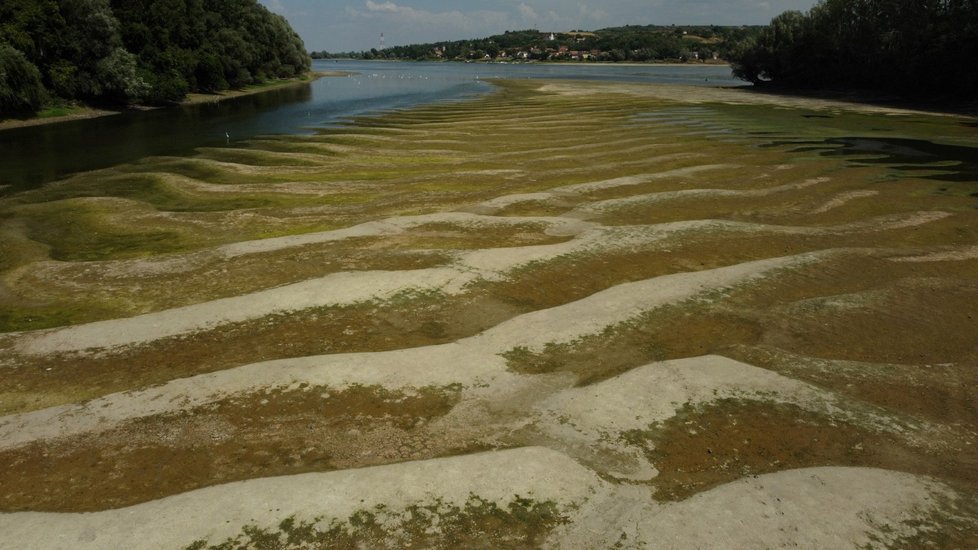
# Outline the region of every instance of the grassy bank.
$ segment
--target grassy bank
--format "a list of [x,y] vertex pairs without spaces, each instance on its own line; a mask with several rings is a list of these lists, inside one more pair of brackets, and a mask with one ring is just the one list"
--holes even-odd
[[[122,109],[111,109],[81,104],[68,104],[48,107],[29,117],[23,118],[10,118],[0,120],[0,130],[59,123],[118,114],[127,110],[141,110],[157,108],[135,104]],[[239,90],[231,90],[215,93],[190,93],[179,105],[191,105],[216,102],[292,86],[303,85],[325,76],[346,76],[344,72],[322,72],[312,71],[301,77],[290,79],[271,80],[263,83],[249,86]]]

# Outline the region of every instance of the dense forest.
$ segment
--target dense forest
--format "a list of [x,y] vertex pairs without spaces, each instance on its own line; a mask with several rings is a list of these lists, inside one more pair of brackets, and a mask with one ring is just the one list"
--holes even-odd
[[957,97],[974,99],[978,89],[978,0],[823,0],[806,13],[788,11],[778,16],[755,38],[745,43],[732,57],[736,76],[755,83],[768,83],[803,88],[836,88],[877,90],[917,97]]
[[313,58],[347,57],[367,59],[427,60],[437,59],[452,60],[474,60],[516,58],[527,60],[630,61],[682,60],[723,58],[741,42],[759,33],[761,27],[686,26],[682,27],[649,25],[606,28],[591,32],[579,31],[552,33],[536,30],[508,31],[503,34],[479,39],[450,41],[389,47],[362,52],[313,52]]
[[180,101],[189,91],[212,92],[302,74],[310,68],[310,59],[301,40],[282,16],[275,15],[253,0],[1,0],[0,5],[0,114],[37,111],[44,103],[59,100],[80,100],[99,103],[158,102]]

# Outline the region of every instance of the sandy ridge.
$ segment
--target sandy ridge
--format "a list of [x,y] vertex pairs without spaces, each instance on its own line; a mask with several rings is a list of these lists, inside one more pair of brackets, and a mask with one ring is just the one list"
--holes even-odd
[[436,290],[450,294],[462,292],[466,284],[480,278],[499,280],[507,272],[529,263],[599,248],[605,250],[630,247],[659,240],[672,233],[700,228],[716,229],[718,223],[710,221],[684,222],[627,228],[601,228],[570,221],[559,225],[557,230],[577,235],[573,240],[556,244],[497,249],[476,250],[458,254],[455,266],[401,271],[340,272],[314,279],[248,294],[135,316],[15,335],[14,349],[20,353],[32,355],[60,352],[77,352],[95,348],[108,349],[189,333],[227,323],[244,321],[271,314],[315,307],[351,304],[389,297],[407,290],[426,291]]
[[619,480],[646,481],[658,476],[656,468],[637,447],[632,446],[623,437],[629,430],[643,430],[673,417],[681,407],[705,404],[729,398],[791,404],[826,417],[857,424],[876,433],[888,433],[900,438],[913,439],[916,433],[935,433],[946,430],[926,422],[908,423],[894,419],[889,411],[839,396],[834,393],[769,370],[717,355],[709,355],[659,362],[637,367],[610,379],[585,386],[566,388],[543,398],[532,407],[534,428],[546,435],[550,445]]
[[800,190],[829,181],[829,178],[821,177],[810,179],[800,182],[758,189],[739,190],[725,189],[692,189],[661,192],[637,195],[624,198],[604,200],[587,204],[577,208],[566,215],[573,217],[583,217],[595,212],[631,206],[637,204],[649,204],[674,200],[720,197],[729,197],[744,198],[761,197],[784,192]]
[[419,270],[392,272],[380,271],[342,272],[273,289],[145,314],[130,318],[106,320],[36,333],[30,333],[15,343],[17,352],[33,355],[57,352],[77,352],[95,348],[108,349],[147,342],[213,328],[223,324],[241,322],[271,314],[309,308],[352,304],[391,297],[400,292],[418,289],[446,289],[453,288],[457,291],[474,277],[453,269],[433,268]]
[[444,385],[459,382],[469,385],[489,378],[509,376],[500,353],[519,346],[537,350],[549,342],[568,342],[629,319],[645,311],[738,284],[744,284],[773,271],[809,263],[838,252],[822,252],[757,261],[704,271],[669,275],[616,286],[575,302],[516,317],[478,335],[449,344],[383,352],[316,356],[259,363],[173,381],[145,390],[112,394],[83,404],[70,404],[0,418],[0,448],[11,448],[39,439],[79,434],[96,429],[105,429],[129,419],[174,411],[208,403],[225,396],[269,387],[297,385],[302,382],[317,385],[341,386],[352,383],[399,388],[406,386]]
[[491,216],[464,212],[448,212],[444,213],[395,217],[360,224],[347,228],[329,231],[233,243],[216,248],[213,252],[228,259],[243,255],[269,252],[313,244],[343,240],[351,238],[395,235],[426,224],[449,223],[465,226],[500,226],[526,224],[539,224],[547,226],[547,234],[573,235],[593,226],[557,217],[525,217],[511,218]]
[[[88,262],[88,269],[99,272],[102,277],[118,278],[165,273],[177,273],[189,271],[202,262],[227,260],[242,256],[265,253],[362,237],[378,237],[396,235],[425,224],[450,223],[465,227],[507,226],[526,224],[538,224],[546,226],[545,233],[557,236],[573,236],[593,227],[590,223],[559,217],[498,217],[465,212],[447,212],[412,216],[401,216],[367,222],[340,229],[232,243],[194,252],[169,254],[159,258],[114,260]],[[69,263],[47,260],[32,265],[56,266]]]
[[[951,216],[946,212],[925,211],[893,215],[830,227],[802,227],[772,226],[713,220],[703,220],[621,228],[590,225],[559,218],[560,223],[554,223],[551,218],[517,218],[523,221],[542,222],[551,220],[554,234],[574,235],[573,239],[562,243],[511,248],[476,250],[457,254],[455,266],[401,271],[338,272],[319,278],[243,295],[125,318],[12,335],[16,352],[29,355],[116,348],[204,330],[228,323],[241,322],[267,315],[309,308],[352,304],[387,298],[404,291],[438,291],[450,294],[461,293],[467,284],[477,279],[498,280],[506,276],[506,272],[531,263],[589,250],[624,249],[661,240],[670,234],[692,230],[719,229],[808,234],[841,234],[854,231],[884,231],[921,225]],[[309,238],[343,238],[369,231],[381,231],[384,223],[394,224],[396,230],[398,222],[410,225],[439,220],[480,220],[492,217],[473,214],[453,213],[399,221],[368,224]],[[240,254],[300,245],[306,235],[267,244],[257,241],[232,246],[231,253]]]
[[903,536],[934,528],[919,522],[941,507],[939,499],[955,496],[946,486],[926,478],[874,468],[820,467],[791,470],[741,479],[696,495],[685,501],[663,505],[643,500],[638,489],[626,485],[599,495],[586,503],[578,517],[551,537],[551,548],[583,549],[612,547],[624,532],[631,548],[649,547],[671,549],[700,548],[881,548]]
[[854,191],[842,193],[831,199],[822,205],[811,211],[815,214],[821,214],[842,206],[851,201],[862,198],[866,198],[878,195],[880,191],[872,190],[858,190]]
[[916,263],[929,262],[958,261],[964,261],[978,259],[978,246],[972,245],[970,246],[960,246],[936,251],[920,255],[897,258],[891,258],[891,261]]
[[935,112],[854,102],[796,96],[754,93],[750,88],[727,88],[694,86],[670,84],[591,83],[586,87],[564,82],[551,82],[540,86],[540,92],[572,97],[579,96],[592,96],[597,93],[620,94],[654,98],[689,105],[720,103],[735,105],[774,105],[791,108],[827,111],[848,111],[896,115],[920,115],[971,118],[966,115]]
[[201,538],[214,544],[239,533],[244,524],[272,527],[290,515],[302,519],[347,519],[354,511],[382,504],[395,511],[415,503],[431,503],[436,497],[453,504],[463,504],[471,493],[501,505],[517,494],[554,502],[572,521],[549,537],[548,548],[608,548],[625,532],[632,544],[671,548],[710,547],[744,548],[796,546],[854,548],[916,532],[910,525],[938,508],[937,498],[954,496],[951,491],[939,483],[912,475],[868,468],[821,467],[787,471],[731,482],[678,503],[658,504],[646,492],[630,486],[613,487],[560,452],[532,447],[346,471],[250,480],[202,489],[126,508],[88,514],[18,513],[0,515],[0,532],[26,550],[129,548],[179,548]]
[[413,503],[431,502],[437,497],[448,503],[462,505],[472,493],[494,502],[505,503],[518,494],[541,500],[556,500],[565,510],[571,503],[584,501],[603,484],[594,473],[565,456],[548,449],[531,447],[507,451],[480,453],[451,458],[411,462],[379,467],[244,481],[202,489],[122,509],[86,514],[24,513],[0,514],[0,541],[17,541],[21,550],[136,548],[181,548],[202,537],[217,542],[239,533],[241,526],[252,523],[270,527],[292,514],[308,521],[322,514],[327,519],[345,519],[357,510],[370,509],[378,503],[397,509]]

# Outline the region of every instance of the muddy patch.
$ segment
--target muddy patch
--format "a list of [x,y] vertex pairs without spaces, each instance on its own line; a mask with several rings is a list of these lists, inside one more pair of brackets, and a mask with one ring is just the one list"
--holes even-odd
[[355,386],[339,391],[321,387],[307,387],[286,391],[276,390],[222,400],[209,405],[176,413],[139,419],[105,432],[35,444],[0,453],[4,471],[2,506],[4,511],[93,511],[126,506],[203,487],[245,479],[359,467],[470,452],[478,448],[471,442],[459,441],[428,431],[429,422],[448,413],[459,400],[460,387],[423,387],[408,393],[375,387]]
[[966,470],[975,464],[978,455],[946,457],[935,451],[917,447],[893,437],[874,433],[858,426],[811,412],[792,405],[740,399],[724,399],[712,403],[682,408],[675,417],[645,430],[633,430],[623,434],[623,440],[642,449],[661,474],[651,482],[657,499],[682,500],[710,488],[744,477],[797,468],[821,466],[855,466],[874,467],[933,476],[949,477],[966,486],[977,487],[978,479]]
[[275,528],[262,528],[253,525],[243,527],[241,534],[220,543],[209,545],[205,539],[192,543],[184,550],[222,550],[232,548],[360,548],[426,548],[435,549],[472,548],[531,549],[541,547],[547,536],[556,526],[567,523],[568,519],[552,501],[541,502],[518,496],[502,506],[472,494],[462,506],[437,501],[412,505],[402,512],[391,511],[380,505],[372,510],[359,510],[344,521],[334,520],[326,523],[319,519],[312,521],[298,521],[291,517],[284,520]]

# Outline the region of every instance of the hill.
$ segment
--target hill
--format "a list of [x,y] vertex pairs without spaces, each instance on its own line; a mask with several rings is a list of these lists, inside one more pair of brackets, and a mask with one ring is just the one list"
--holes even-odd
[[743,42],[758,34],[762,27],[744,26],[669,26],[648,25],[604,28],[591,32],[580,30],[565,32],[550,32],[534,29],[513,31],[478,39],[436,42],[392,47],[361,52],[313,52],[313,58],[346,57],[369,59],[421,60],[495,60],[602,61],[681,61],[715,59],[723,59]]

